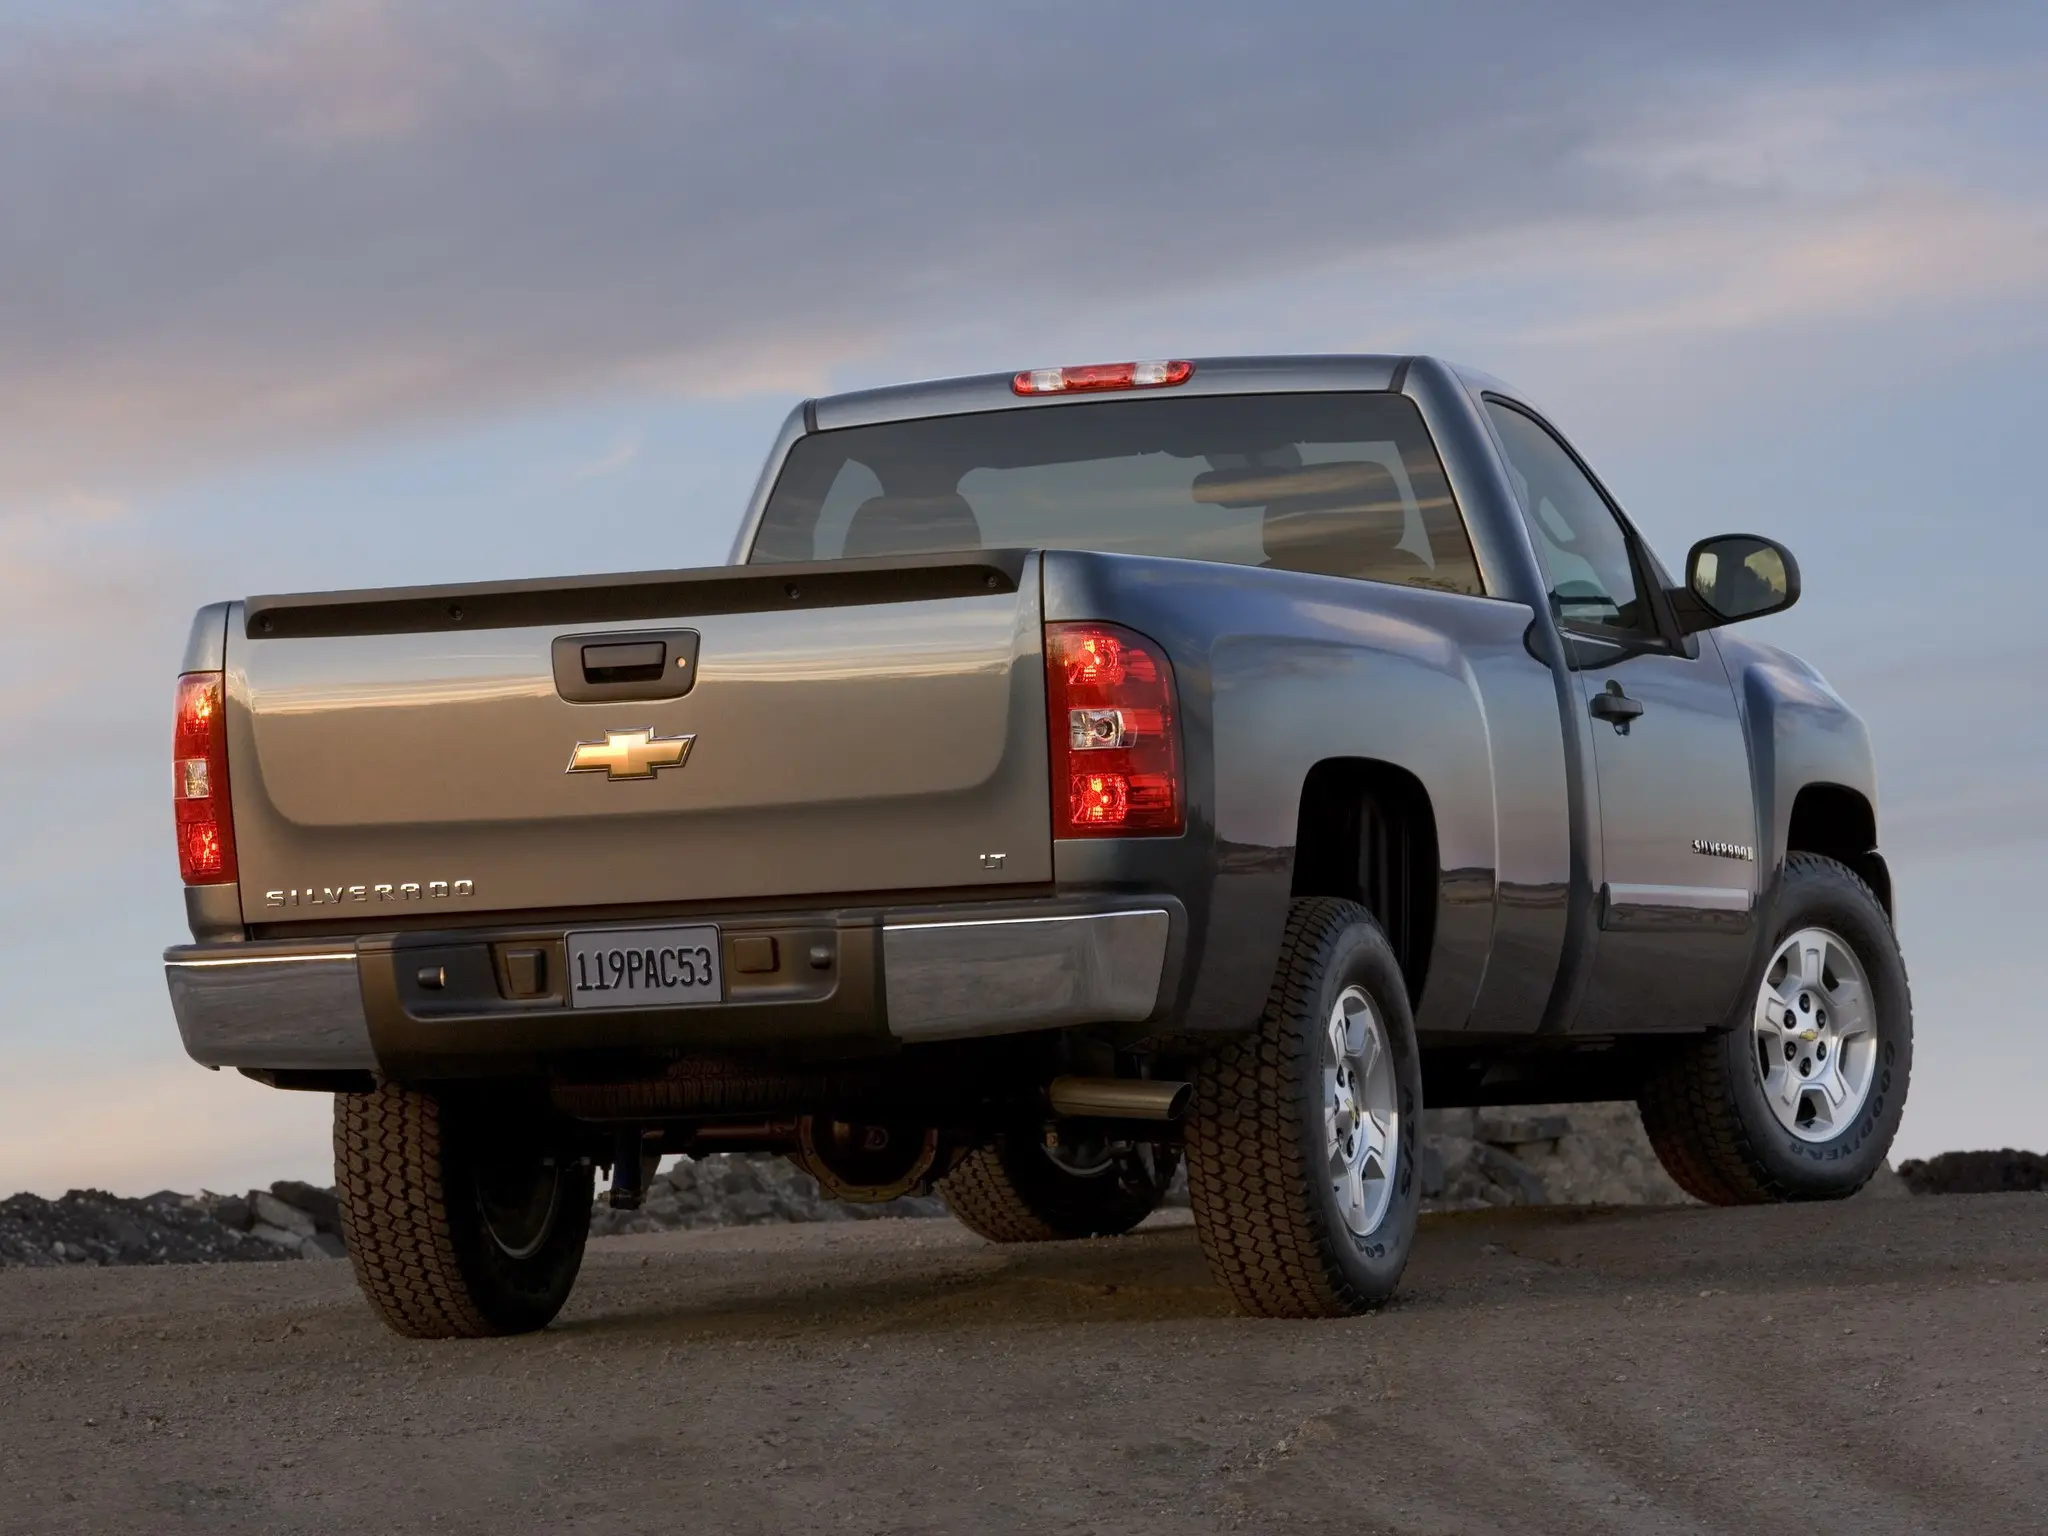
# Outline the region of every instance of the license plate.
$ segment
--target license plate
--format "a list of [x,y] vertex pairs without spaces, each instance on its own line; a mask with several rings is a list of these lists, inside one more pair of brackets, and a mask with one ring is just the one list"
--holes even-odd
[[571,1007],[575,1008],[607,1008],[712,1003],[723,1000],[719,964],[719,929],[708,926],[579,932],[565,935]]

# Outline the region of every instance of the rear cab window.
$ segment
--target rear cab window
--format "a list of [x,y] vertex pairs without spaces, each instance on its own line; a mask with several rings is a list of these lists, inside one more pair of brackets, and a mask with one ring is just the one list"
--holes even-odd
[[1396,583],[1470,595],[1485,594],[1473,551],[1442,465],[1414,402],[1384,391],[1124,399],[915,419],[811,434],[794,444],[762,517],[748,563],[801,562],[989,548],[1064,548],[1184,558]]

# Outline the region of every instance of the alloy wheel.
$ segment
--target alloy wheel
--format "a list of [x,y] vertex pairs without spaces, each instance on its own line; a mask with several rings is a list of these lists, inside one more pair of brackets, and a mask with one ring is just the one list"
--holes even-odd
[[1805,927],[1782,942],[1767,969],[1756,1000],[1753,1024],[1757,1061],[1766,1100],[1781,1126],[1805,1142],[1820,1143],[1836,1137],[1863,1110],[1876,1075],[1877,1045],[1869,986],[1861,963],[1843,939],[1825,929]]
[[1325,1145],[1331,1189],[1346,1227],[1357,1237],[1369,1237],[1383,1223],[1393,1198],[1399,1153],[1399,1117],[1397,1077],[1385,1029],[1364,989],[1350,985],[1337,997],[1326,1024],[1323,1073]]

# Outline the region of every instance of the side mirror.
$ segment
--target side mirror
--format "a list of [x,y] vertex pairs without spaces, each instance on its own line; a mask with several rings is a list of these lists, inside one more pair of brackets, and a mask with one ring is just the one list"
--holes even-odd
[[1687,557],[1685,586],[1670,593],[1681,629],[1689,633],[1755,618],[1789,608],[1800,596],[1800,574],[1795,558],[1784,546],[1761,536],[1738,534],[1712,537],[1695,544]]

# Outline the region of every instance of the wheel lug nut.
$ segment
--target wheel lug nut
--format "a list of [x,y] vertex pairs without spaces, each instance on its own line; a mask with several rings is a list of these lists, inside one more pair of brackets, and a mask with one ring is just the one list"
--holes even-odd
[[1826,1042],[1819,1042],[1816,1047],[1816,1058],[1822,1061],[1826,1060],[1827,1050]]
[[1791,1061],[1797,1054],[1797,1048],[1795,1043],[1788,1040],[1784,1046],[1784,1053],[1786,1060]]
[[1786,1028],[1798,1028],[1796,1015],[1788,1010],[1784,1020]]
[[1811,1059],[1802,1058],[1799,1063],[1799,1071],[1802,1077],[1810,1075],[1812,1070],[1812,1063]]
[[1816,1021],[1820,1026],[1825,1026],[1827,1022],[1827,1016],[1824,1009],[1816,1012]]
[[1812,1000],[1810,995],[1802,994],[1799,999],[1799,1007],[1802,1012],[1807,1012],[1812,1010]]

